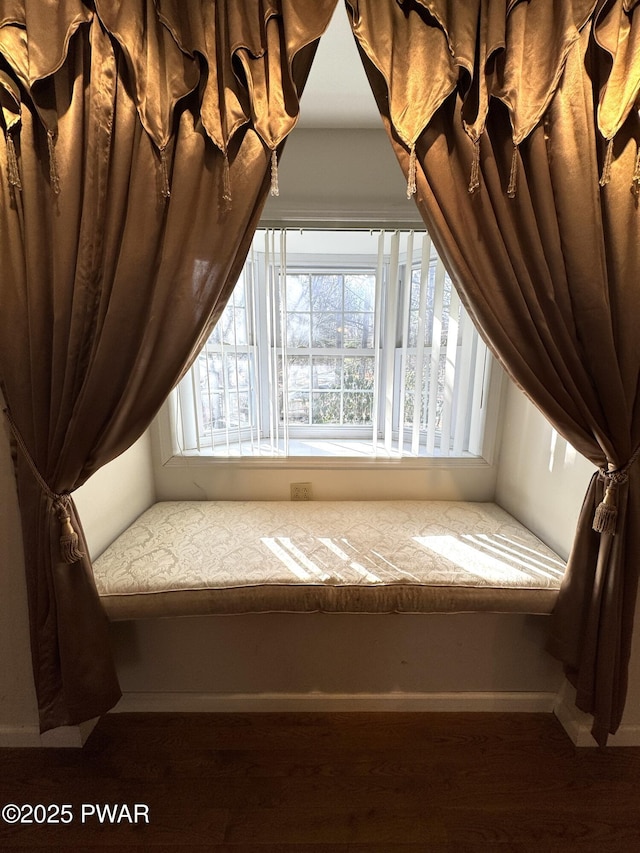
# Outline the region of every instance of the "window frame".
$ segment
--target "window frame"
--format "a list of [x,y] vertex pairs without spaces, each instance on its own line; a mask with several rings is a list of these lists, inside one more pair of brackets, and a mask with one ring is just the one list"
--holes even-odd
[[[475,444],[475,453],[471,455],[379,456],[341,455],[320,456],[300,454],[261,456],[215,455],[206,451],[180,450],[174,437],[175,421],[170,400],[165,403],[155,421],[155,440],[162,466],[196,465],[303,468],[322,467],[376,469],[386,465],[408,469],[474,467],[493,466],[500,438],[500,414],[504,389],[504,374],[497,361],[491,356],[488,360],[489,372],[481,392],[484,398],[482,425],[482,441]],[[287,274],[300,274],[319,274],[371,273],[371,256],[345,255],[336,252],[329,261],[318,255],[312,258],[287,254]],[[323,439],[337,444],[342,440],[360,439],[371,440],[371,425],[290,425],[287,429],[293,441]],[[257,353],[262,349],[262,357],[256,357],[256,373],[263,371],[269,357],[270,342],[256,334],[252,343],[250,336],[246,345],[238,345],[238,350]],[[266,288],[258,288],[257,313],[268,312]],[[373,228],[369,225],[365,230],[405,230],[412,228],[423,231],[424,225],[404,224],[390,229],[377,225]],[[332,350],[310,347],[303,350],[309,358],[315,355],[332,357]],[[394,372],[400,359],[399,321],[396,317],[396,337],[394,351]],[[255,334],[255,318],[247,307],[247,332]],[[394,408],[394,439],[399,435],[399,412],[397,404]],[[338,357],[358,354],[360,349],[342,348]],[[343,222],[338,227],[346,231],[361,229],[361,226]],[[277,225],[261,224],[259,229],[272,227],[279,229],[292,228],[289,224],[278,223]],[[336,223],[320,223],[311,227],[326,230],[336,227]],[[408,278],[404,269],[399,286],[406,290]],[[257,261],[264,277],[265,256],[261,254]],[[387,257],[385,262],[387,280],[389,262]],[[409,427],[405,425],[405,438],[410,443],[407,433]],[[246,427],[243,434],[246,438],[251,428]],[[313,382],[310,376],[310,401]],[[376,405],[381,406],[381,393]],[[291,355],[291,348],[287,347],[287,356]],[[406,259],[399,267],[406,267]],[[394,383],[398,394],[399,383]],[[278,328],[281,322],[278,311]]]

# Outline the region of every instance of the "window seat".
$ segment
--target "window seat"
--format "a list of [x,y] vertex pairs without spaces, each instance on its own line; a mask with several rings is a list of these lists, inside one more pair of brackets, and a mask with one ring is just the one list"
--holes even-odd
[[280,612],[424,613],[485,611],[544,614],[552,611],[566,564],[509,514],[493,503],[426,501],[297,502],[177,501],[156,503],[119,536],[93,564],[97,588],[108,617],[113,621],[162,616]]

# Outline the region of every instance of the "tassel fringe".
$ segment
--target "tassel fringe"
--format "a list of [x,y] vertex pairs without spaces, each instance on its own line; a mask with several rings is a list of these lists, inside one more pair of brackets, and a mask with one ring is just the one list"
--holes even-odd
[[161,193],[164,199],[170,198],[171,194],[167,159],[166,146],[163,146],[160,150],[160,156],[162,176],[162,186]]
[[600,533],[615,534],[616,530],[618,513],[615,496],[615,487],[611,485],[607,487],[603,500],[596,509],[592,526],[595,531]]
[[624,465],[617,468],[609,461],[607,469],[600,469],[600,476],[607,484],[603,499],[596,509],[592,526],[595,531],[601,533],[615,534],[616,530],[618,513],[616,493],[618,486],[627,482],[629,478],[629,471],[640,457],[640,445],[638,445],[628,460]]
[[53,131],[49,130],[47,132],[47,139],[49,159],[50,177],[50,185],[55,195],[60,194],[60,185],[55,146],[55,135]]
[[279,195],[278,163],[276,150],[273,148],[271,155],[271,187],[270,192],[271,196],[278,197]]
[[510,175],[509,182],[507,189],[507,196],[510,198],[515,198],[517,191],[518,158],[518,146],[514,144],[512,156]]
[[68,564],[72,564],[82,559],[85,555],[79,548],[79,538],[77,533],[73,527],[69,514],[64,504],[60,504],[58,511],[58,516],[61,525],[60,544],[60,552],[63,561]]
[[22,186],[18,168],[17,157],[14,141],[11,133],[7,133],[7,163],[8,179],[9,185],[20,191],[22,190]]
[[611,172],[613,157],[613,138],[608,141],[601,177],[598,184],[602,187],[606,186],[611,181]]
[[479,138],[474,141],[474,150],[471,169],[470,179],[468,187],[468,191],[471,195],[476,192],[480,185],[479,174],[480,176],[480,141]]
[[411,199],[412,196],[416,194],[417,190],[416,179],[417,172],[416,155],[415,143],[411,145],[410,154],[407,185],[407,199]]
[[8,408],[4,408],[2,412],[6,417],[17,446],[22,452],[25,460],[37,482],[46,496],[50,499],[52,510],[56,512],[61,528],[59,541],[61,557],[65,563],[72,564],[83,558],[85,554],[79,548],[79,536],[72,524],[69,509],[71,499],[68,493],[57,494],[51,490],[39,472]]

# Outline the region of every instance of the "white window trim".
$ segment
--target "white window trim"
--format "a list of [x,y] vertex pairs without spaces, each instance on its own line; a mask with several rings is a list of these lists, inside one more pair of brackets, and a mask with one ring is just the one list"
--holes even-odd
[[372,470],[387,467],[394,469],[413,470],[472,468],[484,468],[493,466],[496,462],[502,429],[501,413],[506,385],[504,372],[497,361],[493,358],[489,377],[484,390],[486,402],[483,408],[485,415],[483,440],[478,455],[472,456],[369,457],[347,456],[320,456],[312,455],[222,457],[196,451],[183,452],[175,445],[172,407],[170,401],[165,402],[154,422],[152,433],[157,454],[163,467],[189,467],[198,466],[295,469],[307,468]]
[[[174,414],[170,397],[165,403],[156,417],[151,432],[157,458],[164,468],[198,467],[264,469],[331,469],[378,470],[385,468],[397,470],[460,469],[490,468],[496,464],[502,430],[501,414],[506,385],[504,372],[497,361],[492,358],[487,361],[489,368],[484,386],[475,389],[484,399],[482,414],[476,425],[483,441],[477,448],[477,455],[459,456],[345,456],[322,455],[256,456],[218,456],[196,450],[184,451],[177,446],[175,438]],[[348,216],[337,216],[330,221],[296,214],[281,221],[261,223],[259,227],[281,229],[307,227],[325,229],[336,227],[347,229],[365,228],[369,230],[424,229],[424,224],[411,219],[390,223],[377,217],[365,222]],[[296,259],[293,254],[288,261],[295,265]],[[354,256],[350,256],[350,267],[354,262]],[[354,437],[359,428],[354,426]],[[334,438],[326,441],[341,442]],[[346,441],[348,428],[344,428]]]

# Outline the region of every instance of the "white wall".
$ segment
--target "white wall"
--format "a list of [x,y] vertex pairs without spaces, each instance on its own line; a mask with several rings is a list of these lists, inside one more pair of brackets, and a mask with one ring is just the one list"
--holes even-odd
[[[578,515],[594,466],[578,454],[559,437],[543,417],[514,385],[510,384],[503,413],[504,427],[496,495],[497,501],[564,557],[568,557]],[[619,735],[610,739],[610,744],[640,745],[640,604],[636,610],[636,630],[633,642],[627,703]],[[594,745],[590,735],[591,718],[578,712],[572,704],[576,692],[565,683],[562,689],[562,705],[558,712],[579,745]]]
[[287,140],[279,171],[279,196],[268,198],[263,214],[263,222],[278,223],[291,219],[295,225],[311,221],[351,220],[355,219],[374,226],[379,223],[411,223],[421,226],[422,222],[414,203],[406,198],[406,182],[382,124],[379,129],[360,130],[296,129]]
[[565,559],[568,557],[579,512],[594,466],[561,438],[533,405],[513,383],[509,382],[502,412],[503,428],[496,492],[497,502],[536,534]]
[[108,465],[103,467],[73,495],[83,526],[91,558],[95,559],[124,529],[155,501],[155,496],[150,435],[148,431],[131,448]]
[[[0,746],[36,746],[42,744],[57,746],[78,746],[85,736],[77,727],[60,729],[41,738],[38,732],[38,714],[32,673],[22,538],[16,490],[7,428],[3,418],[0,424]],[[94,556],[154,500],[149,437],[147,433],[132,449],[96,474],[77,494],[77,503],[91,552]]]

